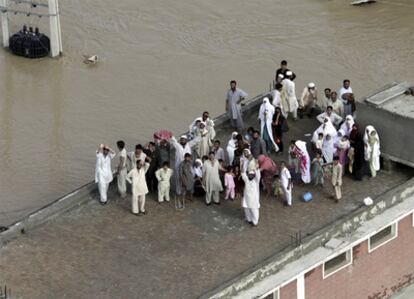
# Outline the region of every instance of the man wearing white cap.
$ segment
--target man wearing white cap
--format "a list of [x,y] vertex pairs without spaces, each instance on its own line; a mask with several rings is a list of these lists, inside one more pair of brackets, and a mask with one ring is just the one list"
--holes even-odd
[[107,202],[107,193],[109,185],[113,181],[113,176],[111,166],[111,161],[115,156],[115,152],[106,145],[101,144],[99,149],[96,153],[96,164],[95,177],[95,181],[98,185],[99,192],[100,196],[100,203],[104,206]]
[[145,209],[146,194],[148,193],[148,188],[145,175],[149,168],[150,164],[147,162],[137,161],[136,167],[129,172],[126,179],[131,185],[132,193],[131,203],[132,207],[132,213],[137,216],[145,215],[148,213]]
[[284,79],[284,75],[282,74],[280,74],[276,76],[276,83],[275,81],[276,85],[278,83],[282,83],[283,79]]
[[295,84],[291,79],[293,75],[292,71],[287,71],[285,77],[285,78],[282,82],[283,86],[282,95],[282,106],[283,106],[286,113],[286,114],[291,113],[292,113],[294,121],[295,119],[296,121],[297,117],[298,101],[296,95],[295,88]]
[[253,170],[251,171],[242,173],[242,178],[245,184],[244,192],[242,202],[242,207],[244,208],[246,221],[253,226],[257,226],[259,219],[260,197],[260,192],[259,183],[261,177],[260,170]]
[[238,132],[242,132],[244,128],[244,124],[242,115],[241,102],[249,95],[241,89],[236,88],[236,81],[232,80],[230,83],[230,88],[227,93],[226,100],[226,111],[230,119],[232,126],[234,130],[238,130]]
[[299,104],[300,114],[301,119],[305,113],[309,117],[311,117],[313,113],[318,99],[317,98],[317,90],[315,85],[312,81],[304,89],[301,96]]
[[292,73],[291,78],[292,82],[296,77],[296,76],[293,72],[288,69],[288,62],[286,60],[282,60],[280,66],[280,67],[276,72],[276,82],[278,79],[279,75],[286,76],[286,74],[289,70]]
[[181,195],[182,191],[182,189],[180,179],[178,175],[178,170],[182,161],[184,160],[184,155],[187,153],[191,155],[192,151],[192,147],[199,143],[201,137],[197,137],[192,140],[188,142],[188,139],[186,135],[181,135],[179,143],[174,136],[171,138],[170,142],[175,149],[175,166],[174,173],[175,179],[176,185],[175,183],[176,193],[177,195]]

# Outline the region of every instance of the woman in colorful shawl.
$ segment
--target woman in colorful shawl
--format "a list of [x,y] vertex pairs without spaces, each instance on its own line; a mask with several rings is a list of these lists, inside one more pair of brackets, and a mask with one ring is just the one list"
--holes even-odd
[[310,159],[306,146],[306,142],[299,140],[295,142],[295,145],[294,152],[298,158],[300,162],[301,177],[303,182],[307,184],[311,182],[310,166]]
[[260,155],[257,159],[258,160],[259,168],[261,172],[262,183],[267,194],[270,195],[273,186],[274,178],[278,171],[277,167],[273,160],[271,158],[264,155]]

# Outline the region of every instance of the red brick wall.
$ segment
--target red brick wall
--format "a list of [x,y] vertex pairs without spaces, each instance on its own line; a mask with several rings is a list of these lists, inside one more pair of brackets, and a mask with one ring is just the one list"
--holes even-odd
[[333,274],[323,280],[322,265],[305,274],[305,293],[306,299],[347,299],[351,298],[356,299],[360,298],[373,299],[386,298],[396,291],[414,282],[414,229],[412,226],[412,214],[399,221],[398,226],[398,237],[383,245],[370,253],[368,253],[368,239],[353,248],[353,264]]
[[280,289],[280,299],[296,299],[297,297],[297,281],[295,280],[286,285],[281,288]]

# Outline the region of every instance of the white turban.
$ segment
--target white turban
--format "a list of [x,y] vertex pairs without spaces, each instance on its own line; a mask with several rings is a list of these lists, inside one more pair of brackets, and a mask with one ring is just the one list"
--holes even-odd
[[308,84],[308,88],[314,88],[315,87],[315,83],[312,82]]

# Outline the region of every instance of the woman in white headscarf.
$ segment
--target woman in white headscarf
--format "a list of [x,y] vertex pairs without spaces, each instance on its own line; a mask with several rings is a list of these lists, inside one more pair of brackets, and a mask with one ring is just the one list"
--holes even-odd
[[340,142],[341,142],[342,137],[345,136],[345,131],[341,129],[339,131],[338,129],[337,135],[333,137],[334,147],[338,148],[336,147],[338,147]]
[[275,107],[272,105],[267,97],[265,97],[261,106],[260,107],[258,118],[261,122],[261,137],[266,143],[266,147],[268,152],[269,152],[274,148],[276,152],[280,149],[278,147],[274,140],[272,128],[272,124],[273,116],[275,112]]
[[376,177],[376,173],[380,168],[380,140],[377,132],[373,126],[369,125],[368,125],[365,130],[364,138],[363,138],[365,149],[364,154],[365,152],[365,160],[369,162],[370,169],[372,177]]
[[345,135],[349,137],[352,130],[352,128],[355,122],[353,116],[351,115],[347,115],[343,124],[341,125],[340,129],[342,129],[345,133]]
[[322,154],[324,159],[326,163],[332,163],[335,150],[334,145],[333,139],[331,135],[327,134],[324,138],[322,149]]
[[236,145],[237,141],[236,138],[238,134],[238,132],[233,132],[231,138],[228,143],[226,150],[228,155],[229,162],[228,165],[232,165],[233,164],[235,151],[237,146]]
[[299,140],[295,142],[295,145],[294,152],[300,162],[301,177],[303,182],[307,184],[311,182],[310,163],[310,159],[306,146],[306,142]]
[[322,124],[314,131],[312,139],[312,142],[316,144],[316,142],[318,139],[319,132],[320,134],[321,132],[324,136],[329,135],[332,137],[337,135],[337,131],[331,121],[329,117],[325,117],[324,122],[323,124]]

